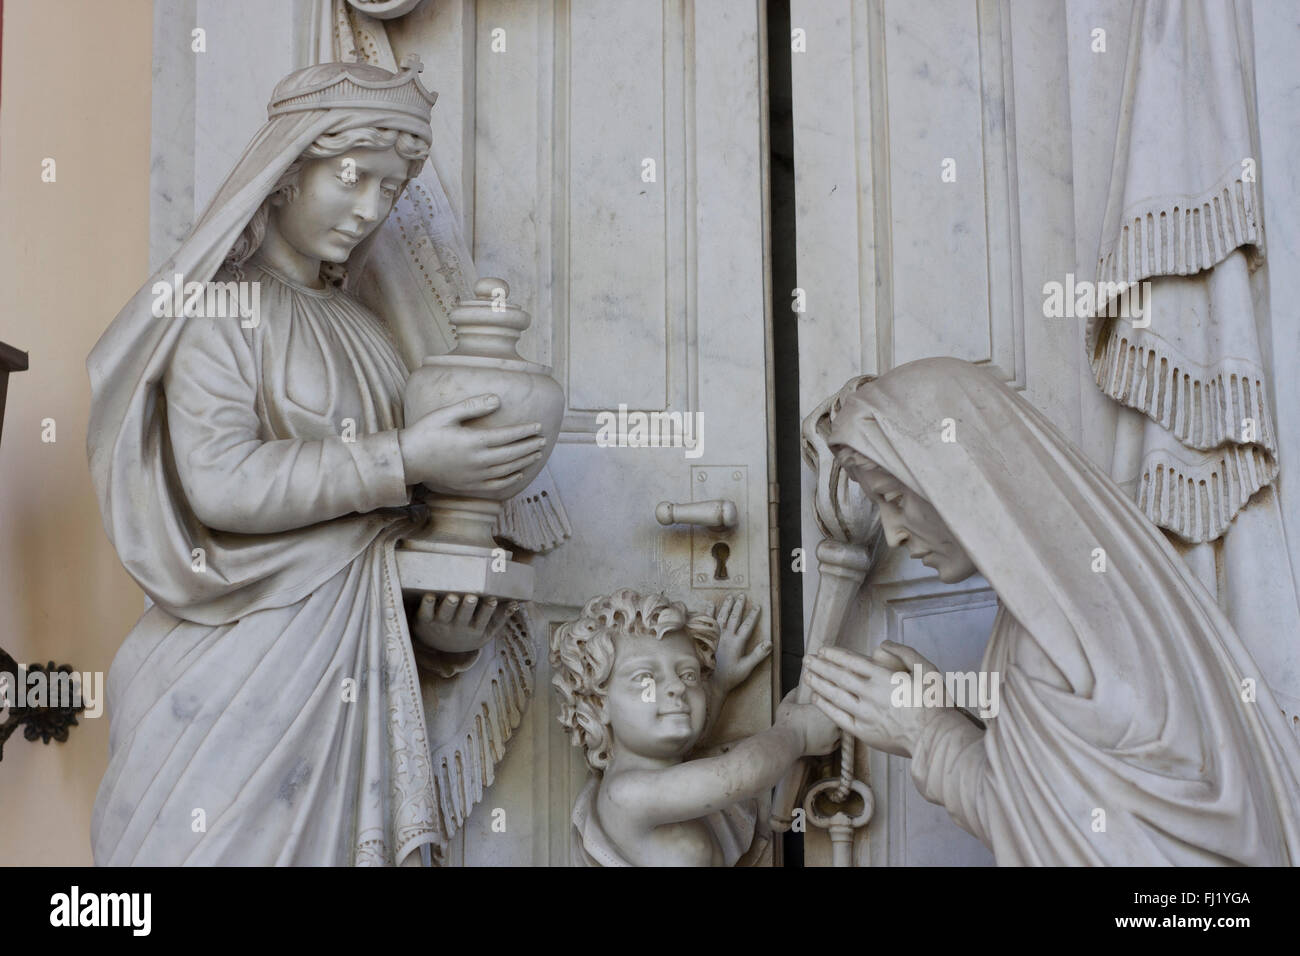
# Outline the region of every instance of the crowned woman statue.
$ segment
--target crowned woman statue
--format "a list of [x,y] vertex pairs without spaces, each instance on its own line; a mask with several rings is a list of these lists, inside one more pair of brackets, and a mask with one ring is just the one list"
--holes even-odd
[[841,394],[828,442],[838,462],[877,505],[888,544],[906,547],[948,583],[982,573],[998,596],[999,606],[982,669],[1000,679],[1000,708],[982,723],[955,707],[895,706],[896,673],[935,667],[907,646],[886,642],[869,657],[831,648],[808,658],[805,679],[816,703],[848,733],[879,749],[911,759],[913,780],[924,797],[947,808],[955,821],[991,848],[999,864],[1294,864],[1300,860],[1300,748],[1237,632],[1169,543],[1122,492],[1028,402],[986,371],[954,358],[913,361],[866,383],[851,382]]
[[[489,394],[403,422],[402,395],[407,372],[387,324],[348,293],[344,279],[430,151],[432,94],[423,88],[410,59],[396,73],[362,63],[327,63],[296,71],[276,87],[263,125],[183,244],[116,317],[87,360],[94,398],[87,446],[105,528],[124,565],[152,601],[114,660],[109,679],[110,761],[93,810],[92,845],[99,864],[393,864],[420,861],[422,846],[440,854],[453,826],[432,759],[420,682],[432,673],[448,683],[447,706],[474,709],[479,702],[454,686],[516,609],[453,594],[404,602],[392,549],[423,517],[408,490],[418,484],[470,496],[510,483],[542,447],[534,427],[486,428],[465,425],[496,407]],[[250,283],[256,290],[243,314],[206,314],[216,283]],[[159,284],[183,284],[184,316],[158,318]]]

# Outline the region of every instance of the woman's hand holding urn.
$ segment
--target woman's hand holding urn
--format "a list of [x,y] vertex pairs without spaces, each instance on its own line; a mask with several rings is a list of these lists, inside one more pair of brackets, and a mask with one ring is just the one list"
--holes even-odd
[[422,484],[435,491],[470,496],[498,491],[516,481],[522,471],[537,461],[543,453],[545,439],[541,435],[541,424],[536,422],[489,428],[471,428],[464,423],[496,411],[501,403],[496,395],[484,394],[435,410],[399,431],[399,442],[408,485]]

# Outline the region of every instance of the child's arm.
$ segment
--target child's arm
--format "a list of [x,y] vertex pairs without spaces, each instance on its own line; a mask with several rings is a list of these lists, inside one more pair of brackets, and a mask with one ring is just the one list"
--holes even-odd
[[649,827],[702,817],[770,789],[802,755],[829,753],[838,741],[838,728],[815,707],[786,701],[778,711],[776,725],[737,743],[725,754],[693,760],[661,770],[626,771],[604,782],[605,799],[640,825]]

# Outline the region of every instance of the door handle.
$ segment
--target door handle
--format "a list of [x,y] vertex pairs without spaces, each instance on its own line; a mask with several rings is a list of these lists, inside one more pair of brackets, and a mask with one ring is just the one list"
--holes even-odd
[[658,504],[655,510],[656,519],[662,525],[667,526],[677,523],[695,525],[717,531],[726,530],[736,527],[738,523],[738,509],[734,502],[728,499],[714,499],[694,502],[678,503],[663,501]]

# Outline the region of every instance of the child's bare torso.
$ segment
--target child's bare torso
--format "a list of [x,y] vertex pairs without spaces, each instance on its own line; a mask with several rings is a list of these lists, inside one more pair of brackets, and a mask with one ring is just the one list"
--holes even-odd
[[630,863],[636,866],[725,866],[721,849],[711,829],[703,819],[698,819],[655,825],[640,825],[637,818],[607,801],[603,785],[597,793],[596,810],[602,829]]

